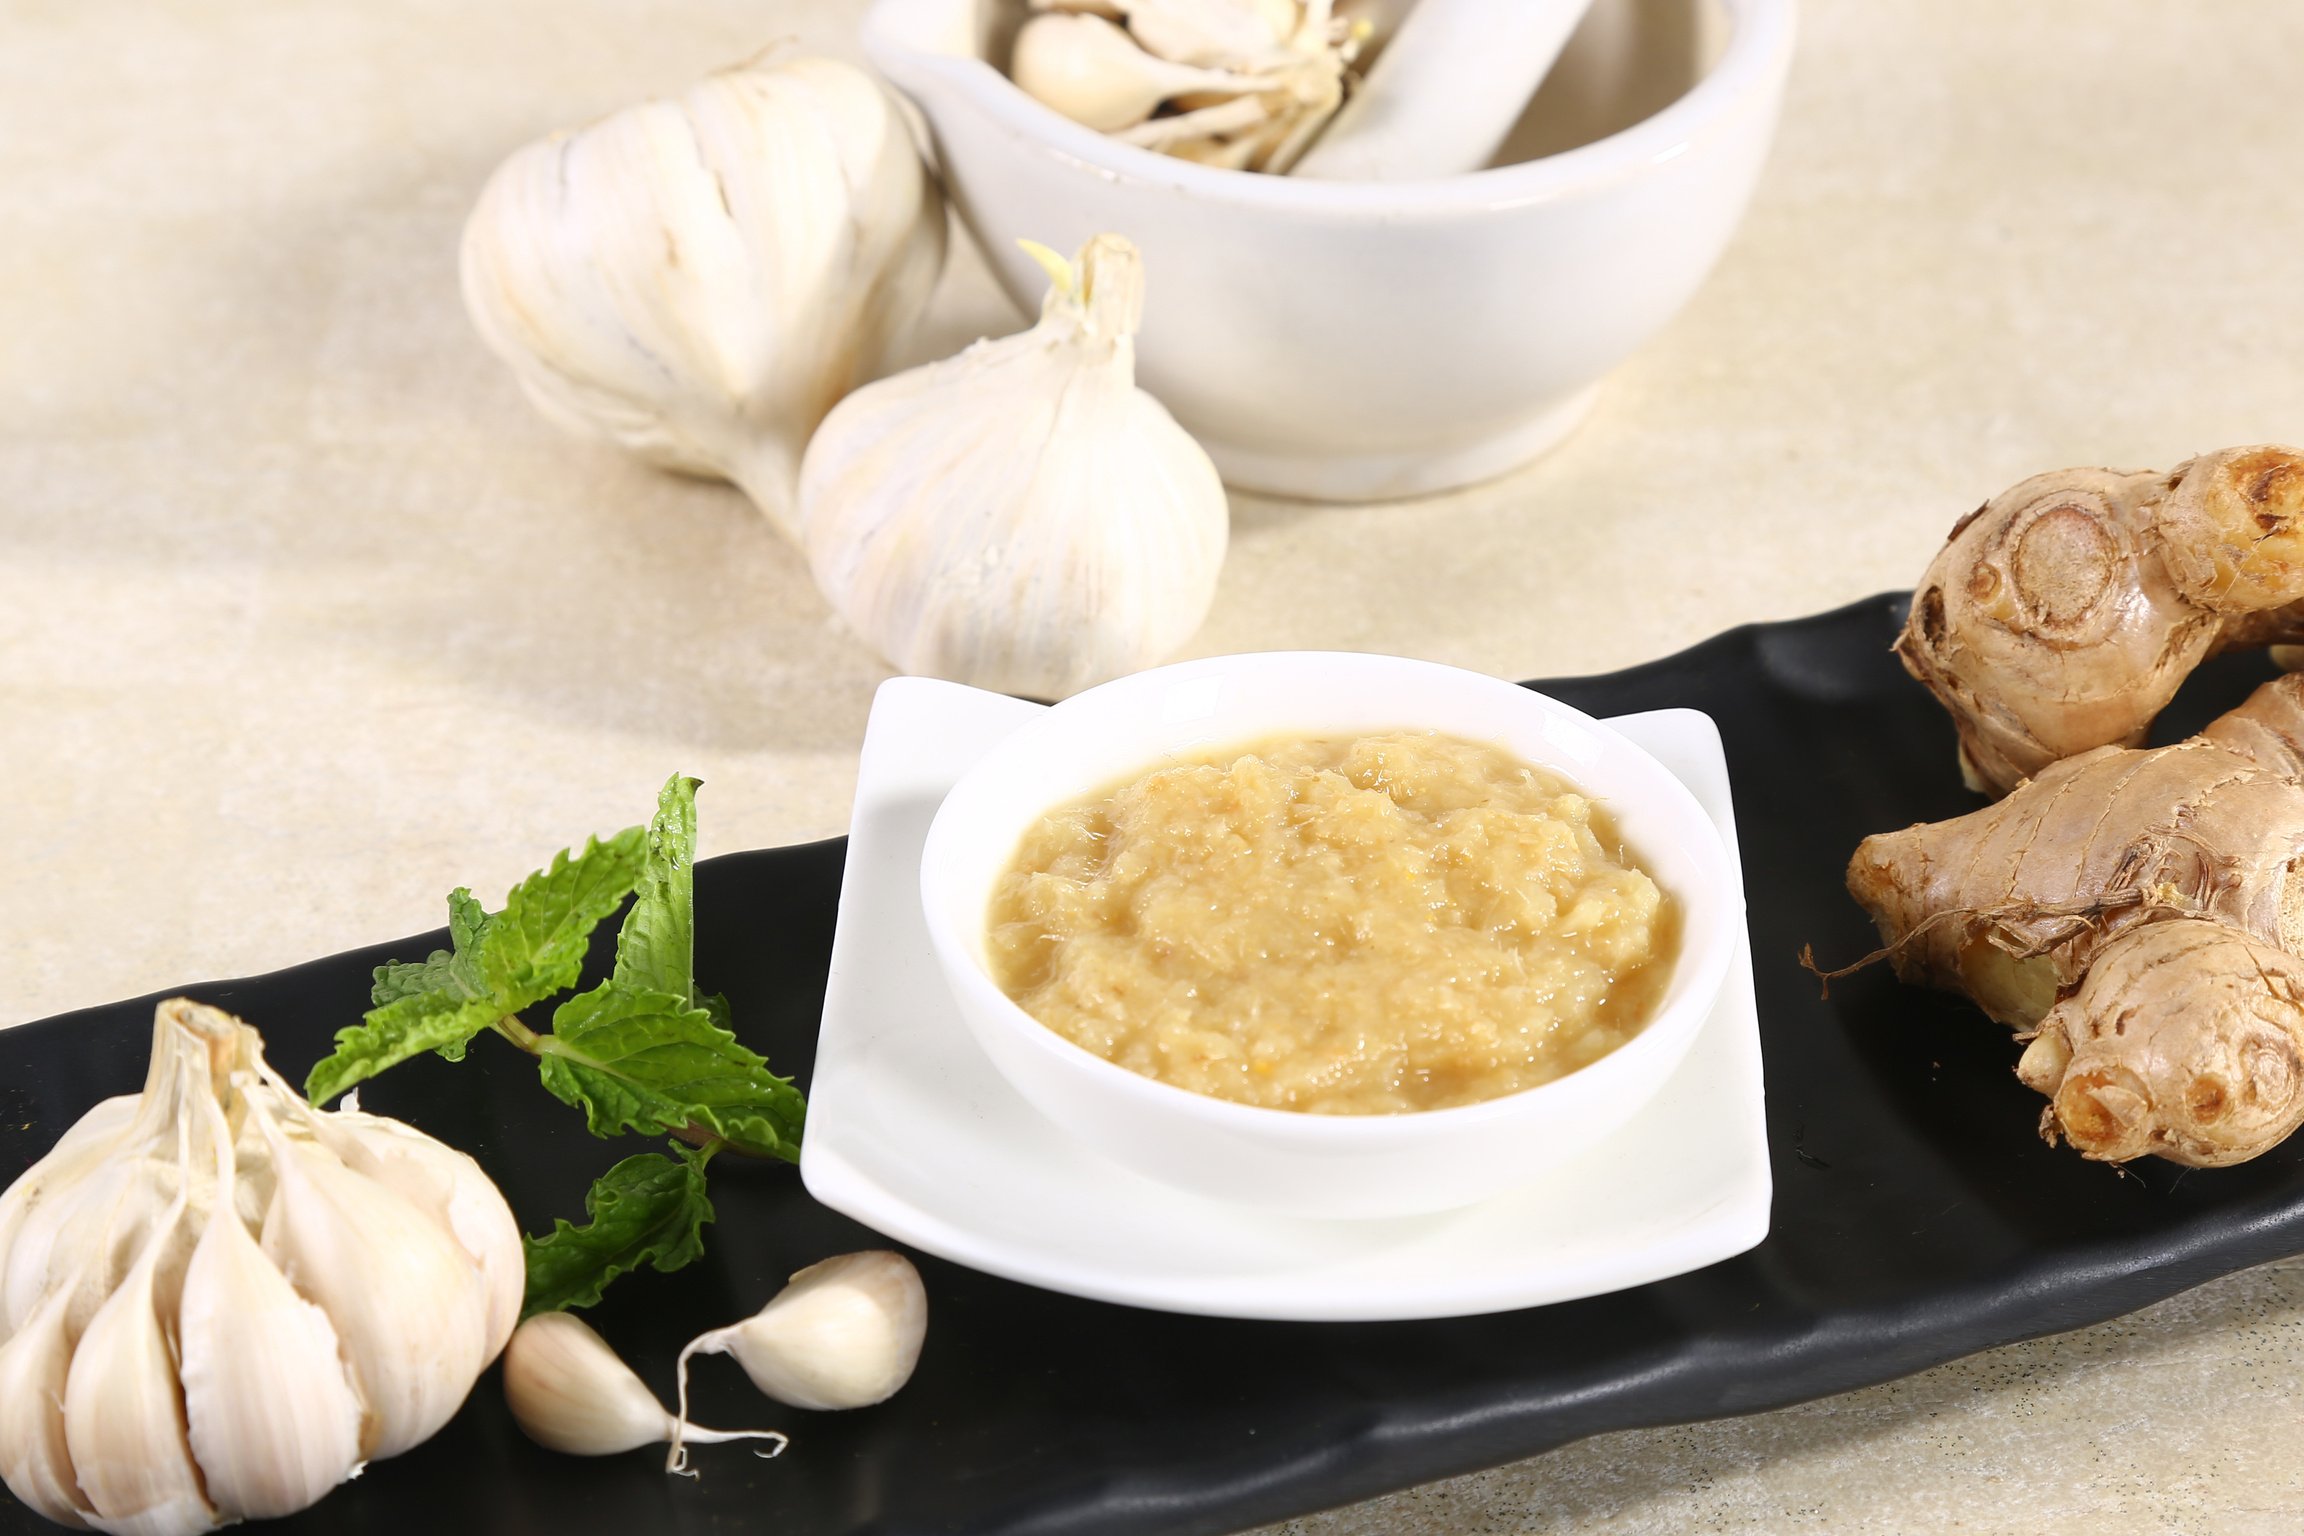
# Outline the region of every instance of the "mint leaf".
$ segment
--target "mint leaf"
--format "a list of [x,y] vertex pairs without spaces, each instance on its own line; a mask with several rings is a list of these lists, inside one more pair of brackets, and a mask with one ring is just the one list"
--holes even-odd
[[468,889],[459,888],[448,896],[452,950],[435,950],[423,963],[390,962],[374,969],[371,1003],[378,1009],[408,996],[444,991],[469,1000],[489,995],[473,952],[483,940],[490,917]]
[[718,1136],[741,1152],[797,1161],[805,1114],[805,1099],[789,1081],[771,1074],[764,1059],[744,1047],[706,1011],[677,994],[624,987],[613,980],[563,1003],[555,1013],[553,1033],[541,1041],[540,1072],[546,1087],[564,1102],[584,1110],[592,1134],[676,1134],[701,1130]]
[[704,1154],[674,1144],[675,1159],[653,1152],[624,1159],[595,1181],[584,1200],[590,1223],[581,1227],[558,1218],[550,1235],[523,1238],[527,1280],[522,1316],[596,1304],[609,1281],[645,1263],[664,1273],[679,1269],[702,1254],[702,1226],[715,1218],[705,1191]]
[[693,971],[694,938],[692,876],[696,835],[695,779],[675,774],[661,789],[657,812],[647,829],[644,861],[631,910],[627,913],[618,936],[614,980],[629,987],[679,995],[696,1005]]
[[312,1068],[305,1085],[305,1096],[315,1105],[325,1104],[348,1088],[429,1049],[459,1060],[469,1040],[502,1015],[493,998],[464,999],[447,990],[409,994],[369,1013],[362,1024],[338,1031],[334,1051]]
[[429,1049],[459,1061],[474,1034],[576,983],[592,930],[619,906],[641,876],[646,830],[635,826],[603,842],[592,839],[581,854],[558,853],[548,868],[531,875],[508,892],[503,912],[491,915],[462,887],[449,896],[450,950],[436,951],[421,963],[389,963],[374,970],[371,1008],[362,1024],[337,1032],[335,1050],[307,1076],[306,1096],[321,1104],[351,1086]]
[[733,1032],[731,1006],[725,994],[715,994],[699,999],[697,1005],[703,1009],[717,1028]]
[[592,929],[620,905],[639,880],[645,855],[646,829],[633,826],[605,841],[591,839],[581,854],[558,853],[548,868],[528,877],[509,892],[503,910],[489,918],[479,936],[477,951],[480,975],[510,1014],[575,985],[579,977]]
[[449,924],[452,945],[460,952],[474,949],[483,938],[492,918],[468,888],[460,887],[448,894]]

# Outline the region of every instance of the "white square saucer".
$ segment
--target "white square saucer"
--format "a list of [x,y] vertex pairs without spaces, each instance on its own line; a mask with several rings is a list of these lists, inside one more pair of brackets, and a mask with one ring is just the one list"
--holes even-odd
[[[1740,952],[1718,1004],[1680,1068],[1643,1110],[1613,1136],[1537,1181],[1456,1212],[1386,1221],[1329,1221],[1274,1217],[1183,1193],[1113,1164],[1056,1128],[1014,1092],[973,1042],[928,951],[918,863],[929,824],[948,790],[985,751],[1044,707],[950,683],[899,677],[878,690],[864,742],[801,1163],[802,1179],[815,1199],[907,1245],[992,1274],[1083,1297],[1170,1311],[1233,1317],[1315,1321],[1401,1320],[1503,1311],[1619,1290],[1712,1264],[1754,1246],[1766,1235],[1771,1194],[1758,1031],[1748,952]],[[1737,855],[1728,779],[1716,726],[1696,710],[1661,710],[1610,721],[1689,786]]]

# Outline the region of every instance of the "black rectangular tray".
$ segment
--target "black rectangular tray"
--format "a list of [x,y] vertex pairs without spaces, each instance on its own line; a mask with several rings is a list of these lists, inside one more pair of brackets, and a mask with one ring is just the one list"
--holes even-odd
[[[1673,657],[1617,674],[1536,685],[1601,716],[1678,705],[1706,710],[1724,732],[1745,861],[1777,1194],[1770,1238],[1749,1254],[1692,1274],[1601,1298],[1485,1318],[1374,1325],[1249,1323],[1169,1315],[1075,1300],[922,1258],[933,1318],[918,1377],[890,1404],[849,1414],[797,1414],[763,1402],[724,1360],[699,1367],[698,1417],[720,1426],[779,1425],[795,1436],[781,1460],[759,1461],[740,1446],[700,1450],[701,1481],[667,1478],[650,1452],[585,1462],[537,1450],[511,1425],[491,1372],[449,1428],[282,1527],[328,1533],[724,1530],[807,1533],[1211,1533],[1228,1531],[1523,1457],[1599,1431],[1752,1412],[1878,1382],[1992,1346],[2100,1321],[2242,1267],[2304,1250],[2304,1146],[2289,1145],[2238,1169],[2192,1172],[2150,1162],[2120,1173],[2038,1140],[2039,1098],[2015,1082],[2009,1034],[1957,1000],[1900,987],[1880,968],[1835,985],[1828,1001],[1795,960],[1804,943],[1830,961],[1865,953],[1874,936],[1840,885],[1844,860],[1866,832],[1967,811],[1946,718],[1888,654],[1905,599],[1891,594],[1808,620],[1741,628]],[[708,859],[697,868],[698,977],[731,997],[740,1032],[782,1069],[808,1080],[844,853],[840,841]],[[668,1399],[673,1356],[688,1336],[753,1310],[801,1264],[881,1240],[809,1199],[793,1169],[718,1160],[711,1179],[718,1215],[705,1260],[675,1275],[623,1279],[591,1317]],[[528,1059],[483,1039],[461,1067],[426,1058],[367,1085],[363,1100],[475,1153],[531,1231],[576,1214],[591,1177],[640,1143],[601,1144],[536,1085]],[[139,1086],[153,1002],[143,998],[0,1032],[0,1182],[10,1181],[95,1099]],[[293,1078],[364,1008],[372,966],[445,943],[435,932],[256,978],[179,989],[248,1017]],[[2269,673],[2260,658],[2226,658],[2192,681],[2161,734],[2184,735]],[[50,1529],[0,1494],[0,1531]]]

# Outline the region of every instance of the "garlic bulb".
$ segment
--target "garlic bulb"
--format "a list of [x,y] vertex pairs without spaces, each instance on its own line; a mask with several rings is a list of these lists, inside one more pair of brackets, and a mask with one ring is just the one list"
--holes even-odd
[[26,1504],[59,1523],[163,1536],[304,1509],[371,1459],[414,1446],[447,1422],[498,1347],[504,1234],[518,1275],[518,1233],[507,1208],[475,1164],[399,1122],[355,1112],[317,1112],[265,1063],[256,1031],[215,1009],[177,998],[159,1005],[144,1092],[98,1104],[0,1198],[0,1478]]
[[1091,239],[1073,265],[1032,246],[1053,277],[1038,326],[1016,336],[977,343],[953,358],[870,385],[840,403],[809,445],[800,486],[801,540],[820,588],[845,621],[901,670],[1012,692],[1056,697],[1163,660],[1197,630],[1213,598],[1227,539],[1227,504],[1213,464],[1161,405],[1134,385],[1133,338],[1141,316],[1143,277],[1135,246],[1113,234]]
[[858,1408],[882,1402],[908,1382],[923,1346],[927,1317],[926,1291],[914,1266],[900,1254],[882,1249],[839,1256],[802,1269],[755,1316],[697,1337],[679,1356],[680,1430],[674,1438],[673,1466],[678,1467],[685,1430],[688,1362],[696,1354],[732,1354],[763,1394],[793,1407],[823,1410]]
[[870,375],[924,306],[942,262],[946,227],[941,198],[892,99],[858,68],[822,57],[766,55],[702,80],[674,99],[649,101],[523,147],[498,167],[467,223],[461,253],[462,292],[475,326],[547,417],[576,432],[605,436],[653,463],[735,481],[788,533],[792,475],[807,437],[835,402]]
[[[1076,121],[1140,147],[1225,168],[1280,172],[1290,170],[1344,102],[1347,76],[1372,28],[1336,17],[1333,0],[1033,0],[1037,14],[1018,32],[1008,72],[1023,91]],[[1152,115],[1163,104],[1176,109],[1167,116]]]
[[779,1431],[722,1431],[678,1423],[648,1388],[589,1325],[569,1313],[545,1313],[520,1323],[503,1358],[503,1384],[508,1407],[524,1432],[543,1447],[566,1454],[586,1456],[608,1455],[679,1438],[688,1443],[720,1443],[745,1439],[773,1440],[771,1456],[782,1451],[788,1438]]

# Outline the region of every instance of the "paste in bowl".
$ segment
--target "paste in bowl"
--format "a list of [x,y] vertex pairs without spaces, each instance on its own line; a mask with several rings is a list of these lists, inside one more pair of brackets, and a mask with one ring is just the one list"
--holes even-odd
[[1492,746],[1426,732],[1351,738],[1287,738],[1149,772],[1111,791],[1049,813],[1032,828],[993,892],[987,945],[994,980],[1035,1019],[1095,1054],[1158,1081],[1245,1104],[1318,1113],[1379,1114],[1467,1105],[1543,1084],[1608,1054],[1644,1026],[1668,980],[1675,933],[1670,901],[1628,858],[1603,811],[1572,786]]

